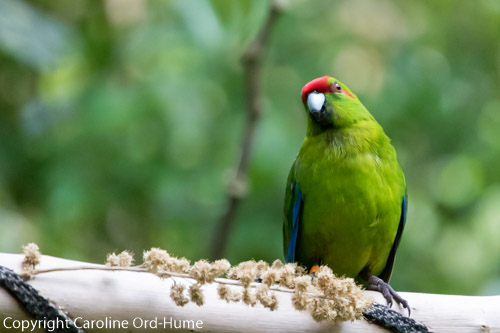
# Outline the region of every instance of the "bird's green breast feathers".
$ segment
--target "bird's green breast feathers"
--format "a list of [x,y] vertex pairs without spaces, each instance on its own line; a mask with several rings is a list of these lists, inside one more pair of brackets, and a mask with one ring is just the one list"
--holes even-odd
[[[290,191],[291,183],[297,183],[303,192],[303,215],[297,243],[296,260],[304,265],[328,264],[336,273],[356,277],[366,265],[375,275],[379,274],[384,268],[396,234],[401,214],[401,204],[406,187],[403,173],[398,163],[394,148],[378,123],[373,120],[365,120],[349,128],[325,131],[317,135],[306,137],[289,175],[285,201],[290,200]],[[285,216],[285,235],[290,227]],[[289,205],[285,202],[285,215]],[[287,247],[285,236],[285,253]]]

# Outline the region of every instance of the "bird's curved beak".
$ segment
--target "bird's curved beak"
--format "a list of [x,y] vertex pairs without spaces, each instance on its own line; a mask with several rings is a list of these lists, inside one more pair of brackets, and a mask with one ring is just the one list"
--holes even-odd
[[325,99],[325,95],[322,93],[315,92],[311,92],[308,96],[307,101],[308,108],[311,113],[318,112],[320,112],[324,105]]
[[308,108],[311,116],[314,121],[322,126],[327,126],[331,124],[330,113],[326,110],[325,103],[325,94],[316,92],[312,92],[308,95],[307,104]]

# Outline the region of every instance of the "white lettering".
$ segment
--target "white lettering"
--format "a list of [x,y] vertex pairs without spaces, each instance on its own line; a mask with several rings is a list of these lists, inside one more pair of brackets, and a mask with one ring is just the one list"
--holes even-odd
[[168,322],[164,316],[163,320],[164,318],[163,323],[163,327],[166,328],[168,324],[168,326],[171,330],[172,328],[172,317],[169,317],[169,318]]
[[3,322],[3,326],[8,329],[11,329],[12,327],[13,326],[8,326],[7,324],[7,320],[10,319],[12,319],[12,317],[6,317]]
[[[165,329],[171,329],[198,330],[203,328],[203,320],[177,320],[171,317],[155,317],[151,319],[144,319],[140,317],[135,317],[132,322],[132,328],[138,328],[156,330],[159,326]],[[41,329],[51,332],[61,329],[68,328],[69,324],[67,320],[56,319],[52,320],[45,319],[41,320],[17,320],[10,317],[5,317],[2,322],[5,329],[15,329],[23,332],[28,331],[32,332]],[[74,325],[79,329],[129,329],[130,321],[124,320],[113,319],[110,317],[106,317],[98,320],[94,319],[90,320],[77,317],[73,321]]]
[[139,317],[137,317],[133,319],[133,327],[136,328],[142,328],[143,326],[143,319]]
[[79,326],[78,322],[79,320],[83,320],[83,318],[81,317],[76,317],[73,322],[74,322],[75,326],[79,329],[81,329],[84,327],[80,326]]

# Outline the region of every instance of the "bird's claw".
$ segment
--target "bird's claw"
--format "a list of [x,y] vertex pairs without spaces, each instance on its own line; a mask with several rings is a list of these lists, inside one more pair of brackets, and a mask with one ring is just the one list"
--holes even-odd
[[394,301],[400,305],[404,308],[408,310],[408,317],[412,313],[408,302],[404,299],[387,283],[381,279],[377,277],[372,275],[369,279],[369,284],[367,288],[369,290],[377,291],[381,293],[388,303],[388,307],[392,307]]

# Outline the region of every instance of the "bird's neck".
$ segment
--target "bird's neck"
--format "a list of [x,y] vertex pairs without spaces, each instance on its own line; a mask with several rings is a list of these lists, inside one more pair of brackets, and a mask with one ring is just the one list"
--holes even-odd
[[318,143],[328,150],[332,149],[341,155],[345,155],[358,153],[373,152],[378,151],[380,147],[390,142],[389,138],[385,134],[379,124],[373,121],[360,121],[353,126],[342,128],[329,128],[318,134],[306,137],[306,140]]

